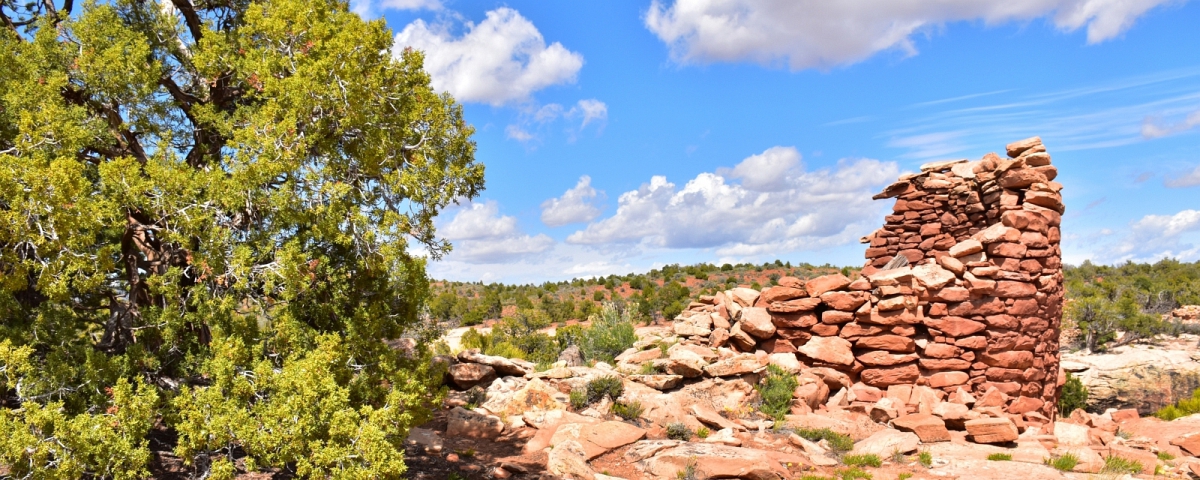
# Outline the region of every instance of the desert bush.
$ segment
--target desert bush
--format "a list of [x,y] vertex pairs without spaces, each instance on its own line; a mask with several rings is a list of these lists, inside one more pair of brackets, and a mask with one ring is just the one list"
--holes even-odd
[[992,453],[987,456],[987,460],[992,461],[1012,461],[1012,455],[1005,453]]
[[587,407],[590,403],[585,390],[579,389],[573,389],[569,395],[569,401],[573,409],[577,410],[581,410]]
[[814,442],[825,440],[829,446],[831,451],[837,455],[847,452],[853,449],[854,443],[853,439],[847,435],[840,434],[827,428],[815,429],[810,429],[802,428],[795,431],[798,436]]
[[1166,406],[1156,412],[1154,416],[1168,421],[1195,414],[1200,413],[1200,389],[1196,389],[1193,393],[1191,398],[1179,400],[1176,404]]
[[612,303],[605,303],[599,312],[591,317],[591,326],[583,332],[579,345],[585,359],[592,361],[613,362],[614,357],[631,347],[637,340],[635,329],[628,310],[621,311]]
[[623,402],[614,402],[611,409],[612,413],[626,420],[633,421],[639,419],[645,409],[639,401],[633,400],[635,401]]
[[1062,387],[1058,408],[1060,417],[1066,417],[1076,409],[1086,409],[1089,392],[1079,378],[1068,372],[1066,375],[1066,381]]
[[707,427],[701,427],[697,429],[695,433],[697,437],[703,440],[707,438],[711,432]]
[[879,467],[882,465],[882,459],[878,456],[874,454],[859,454],[857,455],[847,455],[842,458],[842,462],[846,465],[852,467],[864,467],[862,466]]
[[666,434],[669,439],[684,441],[688,440],[693,436],[693,432],[683,423],[675,422],[667,425],[666,428]]
[[590,380],[586,385],[586,392],[588,403],[594,403],[601,400],[606,396],[615,401],[620,397],[623,392],[623,380],[618,376],[606,376]]
[[796,377],[777,366],[773,364],[768,366],[767,374],[756,388],[761,398],[762,403],[760,409],[763,413],[776,420],[781,420],[789,413],[794,391],[798,385]]
[[844,480],[870,480],[874,477],[869,473],[857,467],[853,467],[851,468],[842,469],[835,471],[839,479]]

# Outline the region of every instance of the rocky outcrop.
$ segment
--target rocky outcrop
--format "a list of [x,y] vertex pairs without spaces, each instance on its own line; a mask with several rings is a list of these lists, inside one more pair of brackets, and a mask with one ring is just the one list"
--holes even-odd
[[1155,345],[1135,344],[1117,347],[1103,353],[1074,352],[1062,354],[1062,369],[1077,376],[1089,390],[1088,405],[1091,411],[1103,411],[1110,408],[1124,409],[1133,408],[1146,415],[1181,399],[1190,398],[1193,392],[1200,387],[1200,336],[1184,334],[1177,338],[1159,339]]
[[991,153],[978,161],[939,162],[923,166],[919,174],[906,175],[874,198],[897,198],[885,226],[866,237],[868,262],[857,280],[838,274],[805,280],[785,277],[762,291],[741,287],[700,298],[674,320],[674,333],[691,342],[741,351],[794,355],[807,366],[832,369],[853,382],[880,389],[903,385],[929,387],[943,396],[963,391],[1001,401],[995,406],[1037,424],[1055,419],[1059,387],[1058,344],[1063,295],[1060,253],[1061,185],[1053,181],[1057,172],[1039,138],[1035,137],[1006,146],[1007,159]]

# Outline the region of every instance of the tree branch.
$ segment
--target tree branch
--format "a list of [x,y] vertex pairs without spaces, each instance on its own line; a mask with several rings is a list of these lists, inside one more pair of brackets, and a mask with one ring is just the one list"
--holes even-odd
[[202,36],[203,32],[203,24],[190,0],[171,0],[173,4],[183,16],[191,34],[194,42],[198,43]]

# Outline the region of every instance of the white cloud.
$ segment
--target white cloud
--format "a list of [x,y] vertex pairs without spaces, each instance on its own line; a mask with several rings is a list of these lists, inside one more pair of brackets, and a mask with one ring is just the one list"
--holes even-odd
[[477,24],[466,22],[463,26],[466,33],[456,38],[451,31],[452,26],[445,23],[428,24],[419,19],[406,26],[396,37],[395,42],[397,55],[403,47],[411,47],[426,52],[425,67],[432,77],[432,84],[436,89],[448,91],[461,101],[478,102],[499,105],[526,100],[534,92],[553,85],[572,83],[583,64],[583,55],[568,50],[558,41],[548,45],[534,24],[510,8],[503,7],[487,12],[485,20]]
[[506,127],[505,132],[507,138],[516,140],[520,142],[527,142],[536,138],[535,135],[525,130],[521,127],[515,124],[511,124]]
[[590,176],[582,175],[574,188],[566,191],[561,197],[549,199],[541,204],[542,211],[541,219],[544,224],[553,227],[574,223],[589,222],[601,214],[600,209],[592,203],[598,197],[598,192],[590,184]]
[[1170,124],[1163,124],[1160,118],[1152,117],[1146,117],[1143,122],[1141,132],[1143,137],[1148,139],[1159,138],[1183,132],[1200,125],[1200,109],[1188,115],[1183,121]]
[[[900,172],[894,163],[867,159],[840,161],[834,169],[806,171],[800,161],[800,154],[791,147],[773,147],[760,154],[749,157],[732,169],[722,169],[715,173],[701,173],[680,188],[662,176],[654,176],[649,183],[621,195],[615,215],[592,223],[567,237],[568,244],[607,245],[622,243],[637,243],[653,248],[717,248],[719,254],[744,256],[765,253],[816,249],[843,244],[870,230],[879,220],[882,204],[873,204],[870,198],[878,187],[894,180]],[[753,170],[757,165],[777,177],[773,180]],[[727,177],[741,182],[728,182]]]
[[585,99],[578,101],[577,106],[580,110],[582,117],[582,123],[581,128],[585,127],[593,121],[607,121],[607,106],[605,103],[595,99]]
[[521,232],[517,225],[516,218],[500,214],[498,204],[492,200],[484,203],[474,203],[464,207],[456,213],[452,220],[439,229],[443,236],[453,242],[454,248],[446,259],[468,263],[494,263],[518,260],[529,255],[542,253],[554,246],[554,240],[544,234],[533,236]]
[[1164,258],[1175,258],[1185,261],[1200,259],[1200,247],[1185,243],[1183,237],[1192,232],[1200,231],[1200,210],[1187,209],[1172,215],[1148,215],[1130,224],[1129,233],[1118,242],[1101,251],[1101,260],[1110,261],[1114,263],[1130,260],[1139,261],[1152,261]]
[[1023,21],[1049,16],[1060,30],[1073,31],[1086,26],[1088,43],[1094,44],[1116,37],[1131,27],[1135,20],[1149,10],[1178,0],[972,0],[966,1],[936,0],[677,0],[669,4],[653,0],[644,18],[646,26],[670,47],[673,59],[682,62],[725,62],[750,61],[765,64],[785,64],[792,69],[824,68],[858,62],[884,50],[898,50],[908,55],[917,53],[911,36],[951,22],[981,20],[988,24]]
[[1185,172],[1174,178],[1168,178],[1164,181],[1164,185],[1169,188],[1182,188],[1200,186],[1200,164],[1196,168],[1189,172]]
[[508,138],[525,143],[538,138],[538,134],[530,130],[538,130],[561,121],[579,122],[577,126],[573,125],[566,128],[567,137],[572,141],[590,124],[594,123],[599,125],[597,132],[602,131],[608,117],[607,106],[603,101],[595,99],[582,99],[569,109],[558,103],[552,103],[540,106],[532,105],[527,105],[522,108],[521,117],[517,124],[509,125],[506,131]]

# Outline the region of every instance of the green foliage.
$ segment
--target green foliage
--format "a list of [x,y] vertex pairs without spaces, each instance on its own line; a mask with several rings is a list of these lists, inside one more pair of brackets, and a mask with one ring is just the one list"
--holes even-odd
[[992,461],[1012,461],[1012,455],[1005,453],[992,453],[987,456],[987,460]]
[[[284,468],[303,478],[395,478],[404,474],[403,439],[411,427],[424,421],[442,393],[428,357],[437,329],[422,322],[430,292],[423,253],[436,260],[451,249],[435,232],[434,219],[449,203],[474,198],[483,187],[483,165],[474,161],[473,129],[452,97],[433,91],[418,51],[393,49],[393,35],[382,21],[365,21],[340,0],[263,0],[197,4],[187,9],[164,8],[158,2],[81,2],[78,11],[53,13],[53,1],[26,13],[20,33],[6,14],[0,30],[0,343],[4,384],[0,407],[0,460],[15,478],[136,478],[149,476],[148,430],[156,424],[178,439],[173,451],[201,477],[227,478],[239,473],[229,457],[237,450],[248,466]],[[418,339],[416,351],[399,355],[383,339]]]
[[706,427],[703,426],[696,430],[695,434],[698,438],[702,439],[706,439],[710,434],[710,430]]
[[931,468],[933,459],[931,452],[927,451],[921,451],[918,455],[918,463],[926,468]]
[[1174,260],[1163,260],[1153,264],[1127,263],[1116,267],[1098,266],[1086,261],[1078,267],[1064,267],[1064,274],[1068,299],[1073,300],[1067,305],[1066,316],[1082,333],[1083,347],[1093,351],[1101,350],[1116,339],[1118,331],[1126,333],[1120,343],[1126,343],[1160,334],[1177,334],[1188,330],[1183,325],[1164,322],[1160,316],[1183,304],[1200,304],[1200,262],[1188,264]]
[[1154,415],[1159,418],[1168,421],[1195,414],[1200,413],[1200,389],[1196,389],[1193,393],[1191,398],[1186,399],[1182,399],[1173,405],[1169,405],[1157,411]]
[[842,462],[846,465],[852,467],[860,467],[867,466],[879,468],[882,464],[882,461],[879,456],[872,454],[859,454],[857,455],[847,455],[842,458]]
[[1071,471],[1078,465],[1079,461],[1078,457],[1070,453],[1051,457],[1044,460],[1044,463],[1060,471],[1067,472]]
[[796,377],[773,364],[768,366],[767,374],[756,388],[762,400],[759,408],[763,413],[776,420],[781,420],[789,413],[794,391],[798,385]]
[[593,294],[593,301],[599,302],[603,301],[607,298],[606,297],[605,293],[601,290],[596,290]]
[[857,467],[851,467],[853,468],[840,469],[835,472],[840,480],[869,480],[873,478],[871,474]]
[[666,434],[669,439],[684,441],[688,440],[693,436],[693,432],[684,424],[679,422],[668,423],[666,427]]
[[700,475],[698,471],[697,462],[694,458],[689,458],[688,462],[685,465],[684,469],[676,472],[676,478],[679,480],[700,480]]
[[655,375],[661,373],[660,368],[655,366],[654,362],[644,362],[640,366],[639,374],[644,375]]
[[850,436],[835,432],[827,428],[815,429],[802,428],[795,431],[798,436],[814,442],[825,440],[829,446],[831,451],[837,455],[853,450],[854,442]]
[[579,345],[585,359],[591,361],[613,362],[614,357],[631,347],[637,339],[634,326],[628,311],[621,312],[613,303],[605,303],[598,314],[591,316],[591,326],[584,330]]
[[807,474],[800,477],[799,476],[799,480],[832,480],[834,478],[820,475]]
[[609,376],[601,377],[588,381],[586,385],[586,393],[589,404],[599,401],[606,396],[615,401],[620,397],[623,392],[623,382],[620,376]]
[[1169,453],[1164,451],[1161,451],[1157,453],[1157,458],[1162,461],[1169,461],[1175,459],[1175,456]]
[[1123,458],[1113,455],[1105,457],[1105,465],[1100,472],[1103,474],[1138,474],[1142,472],[1143,466],[1140,462]]
[[898,474],[897,479],[900,480],[906,480],[913,477],[913,473],[907,472],[903,472]]
[[628,421],[638,420],[644,411],[644,408],[640,402],[635,400],[636,401],[624,402],[614,402],[611,409],[612,413]]
[[1060,416],[1065,417],[1076,409],[1086,409],[1089,394],[1087,389],[1079,378],[1068,372],[1066,375],[1066,381],[1062,387],[1058,408]]
[[487,399],[486,392],[483,388],[476,386],[468,390],[465,395],[467,404],[466,409],[473,409],[483,404]]
[[584,409],[590,404],[585,390],[581,389],[573,389],[569,395],[569,400],[572,408],[578,411]]

